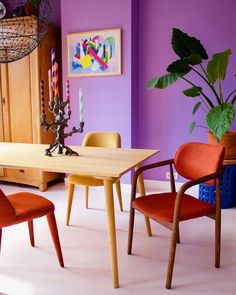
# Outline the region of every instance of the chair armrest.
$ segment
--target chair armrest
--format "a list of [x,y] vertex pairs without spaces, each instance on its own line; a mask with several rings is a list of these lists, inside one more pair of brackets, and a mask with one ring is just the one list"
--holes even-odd
[[171,164],[172,164],[174,163],[174,159],[168,159],[170,160],[166,160],[150,164],[143,166],[136,170],[135,175],[134,173],[133,178],[137,178],[139,174],[143,172],[144,171],[164,166]]
[[224,172],[224,167],[222,167],[220,171],[219,169],[217,172],[207,175],[206,175],[195,180],[191,180],[182,185],[179,190],[176,196],[174,211],[174,214],[173,221],[175,225],[174,225],[175,227],[177,223],[178,225],[179,220],[180,212],[182,197],[186,190],[198,184],[200,184],[209,180],[216,179],[220,177]]
[[139,175],[143,172],[147,170],[164,166],[170,165],[174,163],[174,159],[168,159],[170,160],[166,160],[150,164],[143,166],[136,170],[136,171],[133,176],[132,181],[131,199],[131,202],[135,199],[136,193],[137,180]]
[[191,180],[183,184],[179,190],[178,194],[179,193],[183,194],[186,190],[198,184],[200,184],[213,179],[219,178],[224,172],[224,167],[222,167],[221,170],[218,171],[214,173],[206,175],[197,179],[193,180]]

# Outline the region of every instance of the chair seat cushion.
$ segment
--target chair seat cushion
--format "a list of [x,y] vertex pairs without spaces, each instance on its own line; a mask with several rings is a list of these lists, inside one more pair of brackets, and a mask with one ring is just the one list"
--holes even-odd
[[68,177],[69,183],[80,185],[93,186],[103,186],[103,180],[101,179],[97,179],[90,176],[86,176],[82,175],[73,174]]
[[16,222],[14,223],[18,223],[24,221],[28,221],[51,213],[54,212],[54,205],[52,202],[45,198],[41,196],[32,193],[24,192],[14,194],[6,196],[12,205],[15,211],[16,217]]
[[[177,193],[162,193],[158,194],[152,194],[144,196],[138,198],[133,201],[132,206],[134,208],[153,219],[156,220],[172,222],[173,220],[174,209],[175,201]],[[212,205],[205,202],[199,200],[187,194],[183,194],[182,203],[180,213],[180,221],[199,217],[209,215],[215,213],[215,207]]]

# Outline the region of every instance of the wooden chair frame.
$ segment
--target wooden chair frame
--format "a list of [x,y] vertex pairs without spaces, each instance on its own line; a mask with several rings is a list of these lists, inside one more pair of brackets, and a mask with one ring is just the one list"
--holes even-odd
[[[154,220],[172,231],[169,254],[167,273],[166,280],[166,288],[169,289],[171,288],[172,279],[174,264],[176,249],[176,244],[180,242],[179,231],[180,213],[182,198],[186,190],[198,184],[214,179],[216,180],[216,195],[215,214],[207,217],[215,219],[215,267],[218,268],[220,267],[220,252],[221,230],[221,215],[220,192],[220,184],[219,177],[224,173],[224,168],[216,172],[199,178],[195,180],[191,180],[183,184],[178,191],[175,202],[173,222],[166,222]],[[169,165],[170,173],[170,182],[171,192],[176,192],[173,170],[174,159],[171,159],[163,161],[143,166],[138,169],[133,176],[132,183],[129,224],[128,241],[128,248],[127,252],[130,256],[132,251],[133,231],[134,225],[135,209],[131,206],[136,197],[136,191],[138,176],[143,172],[151,169],[165,166]]]

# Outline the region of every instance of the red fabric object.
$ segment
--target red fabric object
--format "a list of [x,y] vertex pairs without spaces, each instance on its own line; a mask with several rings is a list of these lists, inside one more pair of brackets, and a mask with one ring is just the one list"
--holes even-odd
[[47,215],[55,211],[54,205],[52,202],[45,198],[41,196],[32,193],[24,192],[15,194],[9,195],[7,197],[14,209],[16,218],[15,223],[26,221],[41,217]]
[[60,243],[54,211],[55,210],[54,205],[51,201],[39,195],[34,194],[26,192],[22,192],[6,196],[0,189],[0,249],[1,247],[1,243],[2,227],[7,227],[19,223],[24,222],[28,222],[29,232],[31,245],[34,246],[34,237],[33,220],[42,216],[46,216],[57,255],[60,266],[64,268],[64,263]]
[[[169,193],[151,194],[147,196],[143,196],[138,198],[133,201],[132,206],[135,209],[155,220],[172,222],[173,220],[174,209],[175,201],[177,193]],[[199,200],[185,193],[182,198],[182,204],[180,212],[180,221],[181,221],[208,215],[215,213],[215,207],[212,205],[205,202]]]
[[[196,142],[190,142],[179,147],[176,153],[174,161],[175,168],[178,173],[182,176],[190,180],[193,180],[212,173],[216,172],[222,166],[224,157],[224,148],[221,144],[217,145],[207,144]],[[215,179],[207,182],[205,183],[211,185],[215,184]]]
[[16,218],[14,209],[9,201],[6,197],[4,193],[0,190],[0,227],[3,227],[7,225],[15,222]]
[[7,196],[0,190],[0,227],[8,226],[22,222],[27,221],[50,214],[50,213],[54,212],[54,207],[53,203],[45,198],[35,194],[31,193],[23,192],[14,194]]

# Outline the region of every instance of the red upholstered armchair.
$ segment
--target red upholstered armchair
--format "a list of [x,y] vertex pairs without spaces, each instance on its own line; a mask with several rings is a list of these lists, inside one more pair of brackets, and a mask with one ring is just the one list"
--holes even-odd
[[[224,147],[221,145],[213,145],[195,142],[190,142],[179,147],[177,151],[174,159],[164,161],[144,166],[137,170],[133,177],[131,197],[130,219],[128,241],[128,254],[131,254],[135,211],[137,210],[166,227],[172,231],[169,255],[168,267],[166,281],[166,289],[171,288],[172,277],[175,257],[176,244],[180,242],[179,233],[179,222],[200,217],[205,216],[215,219],[215,267],[220,268],[220,239],[221,217],[220,194],[219,178],[223,173],[222,165],[224,156]],[[147,195],[136,198],[136,188],[138,175],[146,170],[167,165],[170,167],[170,180],[171,192]],[[215,206],[199,200],[190,195],[185,193],[188,188],[201,183],[216,184],[216,199]],[[190,181],[183,184],[176,193],[173,172],[173,165],[178,173]]]
[[2,228],[5,227],[24,222],[28,222],[29,233],[31,245],[34,246],[35,244],[34,240],[33,219],[40,218],[38,217],[46,216],[58,258],[60,266],[64,267],[63,257],[62,254],[59,237],[54,212],[54,204],[47,199],[41,196],[31,193],[26,192],[22,192],[6,196],[0,189],[0,248],[1,246]]

